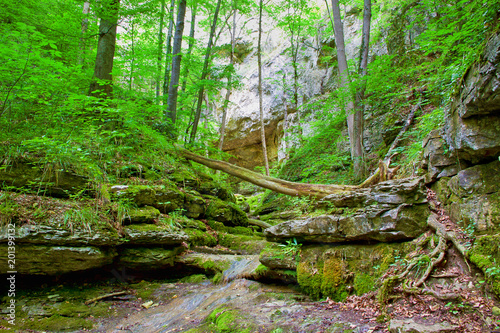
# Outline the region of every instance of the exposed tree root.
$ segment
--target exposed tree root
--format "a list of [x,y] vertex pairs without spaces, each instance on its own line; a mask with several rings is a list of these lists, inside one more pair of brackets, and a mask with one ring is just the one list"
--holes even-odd
[[[417,295],[429,295],[441,300],[454,300],[461,297],[454,293],[441,293],[425,286],[425,282],[431,277],[444,277],[441,275],[431,275],[432,271],[443,262],[448,248],[447,241],[451,242],[467,262],[468,256],[468,249],[470,241],[454,224],[450,223],[449,218],[444,214],[444,210],[439,208],[439,204],[432,198],[434,204],[430,206],[434,209],[428,218],[427,223],[430,230],[419,238],[416,242],[416,250],[407,256],[407,264],[398,271],[390,273],[383,281],[377,297],[377,299],[383,313],[385,312],[386,304],[388,300],[392,298],[391,294],[396,287],[402,292]],[[429,200],[435,195],[434,193],[429,190],[428,195]],[[423,266],[425,266],[425,270],[421,274]],[[438,245],[435,245],[437,239]],[[450,277],[449,273],[446,277]]]

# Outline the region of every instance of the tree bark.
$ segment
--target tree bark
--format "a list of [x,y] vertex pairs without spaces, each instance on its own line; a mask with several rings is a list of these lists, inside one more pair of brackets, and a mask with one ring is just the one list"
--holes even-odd
[[267,151],[265,132],[264,118],[263,111],[262,83],[262,52],[261,48],[262,30],[262,18],[263,4],[263,0],[260,0],[259,11],[259,20],[258,51],[257,50],[258,57],[258,83],[259,105],[260,118],[261,130],[261,138],[263,154],[263,158],[265,167],[266,174],[268,177],[270,173],[269,171],[269,167]]
[[[229,104],[229,100],[232,92],[232,71],[229,75],[226,90],[227,88],[226,95],[224,100],[220,131],[220,138],[218,148],[221,152],[222,151],[224,140],[226,124],[227,113],[227,109]],[[233,0],[233,19],[232,32],[230,28],[231,40],[231,44],[230,63],[231,69],[233,69],[234,63],[234,57],[235,45],[236,37],[235,39],[236,27],[236,21],[237,9],[235,5],[235,0]]]
[[178,10],[176,28],[172,53],[173,53],[172,70],[171,78],[170,83],[168,94],[168,103],[167,116],[171,121],[173,130],[176,120],[177,114],[176,110],[177,106],[178,88],[180,76],[180,68],[182,57],[181,51],[183,30],[184,30],[184,21],[186,9],[186,0],[180,0]]
[[[194,41],[196,22],[196,17],[197,5],[196,1],[193,5],[193,8],[191,8],[191,16],[190,29],[188,47],[187,53],[188,57],[192,54],[192,50],[194,46]],[[186,89],[187,83],[187,79],[189,72],[189,66],[186,66],[184,71],[183,72],[183,77],[182,87],[181,89],[183,93]]]
[[158,43],[158,50],[157,67],[156,90],[156,102],[159,106],[160,102],[160,96],[161,88],[160,90],[161,82],[162,61],[163,57],[163,30],[165,10],[165,0],[161,0],[160,20],[159,24]]
[[[359,137],[355,142],[355,154],[358,158],[359,165],[355,166],[355,177],[360,178],[365,176],[365,169],[363,143],[364,119],[364,108],[363,101],[365,98],[364,94],[366,86],[364,80],[356,93],[355,109],[354,116],[354,134]],[[361,80],[363,80],[367,73],[368,58],[369,52],[370,31],[371,17],[371,0],[364,0],[364,7],[363,24],[362,39],[360,51],[360,59],[358,71]]]
[[129,86],[129,91],[132,91],[133,76],[135,64],[135,27],[134,18],[132,18],[132,20],[130,24],[131,36],[131,54],[130,67]]
[[254,184],[271,190],[283,194],[295,196],[306,196],[322,198],[330,194],[341,193],[359,188],[359,186],[347,185],[334,185],[312,184],[308,184],[291,182],[271,177],[222,161],[212,159],[195,154],[183,148],[176,146],[178,154],[188,159],[204,165],[212,169],[219,170]]
[[[175,0],[171,0],[169,11],[169,26],[166,41],[165,63],[165,67],[163,87],[163,95],[165,99],[168,95],[168,91],[170,79],[170,72],[171,68],[170,67],[172,55],[172,48],[171,43],[173,32],[174,19],[173,16],[174,14]],[[167,104],[167,101],[164,101],[164,105]]]
[[201,83],[201,86],[198,92],[198,97],[196,111],[193,123],[193,126],[190,134],[190,138],[189,142],[192,143],[194,142],[201,114],[201,107],[202,105],[205,86],[204,80],[208,77],[208,70],[213,40],[215,33],[219,12],[222,0],[218,0],[216,8],[214,13],[214,17],[212,23],[210,35],[205,56],[203,69],[202,74],[200,79]]
[[[346,99],[344,108],[347,115],[347,121],[350,144],[351,158],[353,162],[354,173],[359,179],[362,175],[363,155],[362,132],[358,132],[363,129],[359,125],[359,115],[355,118],[355,110],[353,101],[350,93],[348,90],[350,81],[349,77],[349,73],[345,51],[345,47],[343,25],[341,18],[339,3],[339,0],[332,0],[332,8],[334,23],[335,40],[336,44],[339,75],[341,79],[341,83],[340,85],[346,92],[344,98]],[[354,124],[357,118],[358,125]]]
[[90,86],[89,95],[101,98],[108,98],[112,96],[112,74],[114,55],[115,51],[119,4],[120,0],[111,0],[106,11],[102,10],[99,29],[99,36],[97,52],[95,64],[93,80]]
[[88,20],[89,22],[88,16],[90,12],[90,1],[86,0],[83,5],[83,16],[81,26],[81,35],[79,44],[80,52],[78,58],[78,64],[84,67],[85,63],[86,45],[85,36],[87,32],[88,28]]

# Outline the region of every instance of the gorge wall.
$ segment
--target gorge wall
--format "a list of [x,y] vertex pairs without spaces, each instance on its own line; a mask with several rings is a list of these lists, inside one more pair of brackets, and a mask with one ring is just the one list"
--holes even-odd
[[[292,91],[293,75],[292,59],[289,53],[290,38],[284,31],[272,24],[272,20],[266,19],[267,24],[263,30],[263,105],[267,150],[270,161],[277,161],[285,158],[285,144],[283,138],[283,129],[286,113],[287,117],[285,127],[297,135],[300,131],[306,137],[311,131],[310,121],[315,119],[315,113],[297,109],[292,103],[293,95]],[[258,90],[257,43],[258,37],[257,22],[248,28],[253,32],[238,36],[238,43],[253,46],[252,50],[237,67],[237,73],[242,76],[243,88],[232,92],[227,117],[227,124],[223,150],[234,156],[229,162],[252,169],[264,165],[262,154]],[[323,2],[316,3],[322,10],[323,21],[317,28],[317,35],[300,41],[298,58],[299,78],[298,107],[309,101],[318,99],[336,89],[337,81],[336,54],[331,50],[335,47],[334,36],[325,33],[325,28],[331,25]],[[359,53],[362,23],[362,11],[356,7],[342,8],[345,13],[344,27],[346,38],[346,51],[348,59],[355,59]],[[370,56],[387,53],[386,46],[378,42],[371,50]],[[324,56],[331,56],[328,61],[324,61]],[[225,91],[221,91],[221,96],[225,96]],[[282,81],[287,85],[286,92]],[[218,118],[222,110],[218,109]]]

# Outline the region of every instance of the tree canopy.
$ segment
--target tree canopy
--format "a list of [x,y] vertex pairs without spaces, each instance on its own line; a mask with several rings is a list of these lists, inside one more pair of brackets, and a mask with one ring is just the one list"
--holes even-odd
[[[228,92],[255,88],[243,86],[247,79],[241,76],[241,69],[257,65],[257,45],[259,6],[246,0],[222,0],[217,3],[197,0],[167,2],[162,0],[143,2],[134,0],[84,1],[66,0],[16,1],[1,0],[0,34],[0,150],[4,161],[33,156],[40,157],[48,163],[82,168],[93,178],[109,176],[109,163],[126,163],[143,154],[148,161],[173,143],[192,141],[190,148],[225,158],[217,148],[223,121],[222,111],[232,107]],[[333,182],[337,180],[324,176],[333,168],[345,169],[348,176],[340,182],[352,182],[352,159],[339,148],[347,138],[344,131],[347,116],[338,110],[347,101],[354,101],[359,91],[364,92],[356,104],[370,114],[387,113],[387,121],[404,118],[415,99],[433,107],[416,115],[420,126],[406,134],[407,146],[400,149],[401,163],[409,168],[420,152],[419,140],[439,123],[442,108],[469,67],[479,56],[489,35],[498,29],[499,1],[461,1],[454,7],[432,1],[386,0],[372,4],[372,24],[368,49],[378,49],[369,54],[366,68],[361,75],[357,68],[361,52],[350,52],[346,64],[351,76],[343,85],[337,79],[321,83],[321,95],[311,97],[299,79],[309,66],[307,52],[317,52],[319,61],[313,66],[328,73],[339,68],[336,37],[330,17],[330,2],[306,0],[296,2],[277,0],[263,3],[263,66],[275,66],[268,42],[273,34],[282,34],[284,46],[282,55],[291,60],[282,66],[280,77],[266,77],[264,72],[265,94],[281,92],[287,124],[292,112],[296,120],[292,127],[284,126],[288,160],[281,160],[276,173],[291,180]],[[364,1],[346,0],[339,3],[339,15],[344,22],[362,22]],[[169,26],[177,27],[173,53],[167,53]],[[186,4],[185,24],[191,29],[180,29],[181,7]],[[158,87],[165,86],[167,77],[172,77],[169,96]],[[349,35],[348,44],[361,38],[361,32]],[[371,149],[381,156],[387,152],[387,148]],[[377,163],[375,157],[369,167],[373,171]],[[302,130],[312,128],[306,136]],[[381,51],[380,45],[386,45],[386,51]]]

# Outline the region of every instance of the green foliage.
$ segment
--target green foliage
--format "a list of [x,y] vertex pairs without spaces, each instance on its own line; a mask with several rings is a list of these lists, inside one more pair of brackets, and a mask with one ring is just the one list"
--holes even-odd
[[431,131],[440,128],[444,122],[444,112],[443,108],[436,108],[430,112],[422,115],[416,119],[416,125],[403,136],[410,144],[396,148],[393,152],[400,152],[403,154],[400,158],[402,167],[401,174],[407,173],[410,174],[414,171],[415,166],[421,158],[423,152],[422,141]]
[[91,207],[82,207],[80,208],[72,209],[65,211],[62,222],[64,226],[72,232],[76,229],[81,229],[86,230],[89,234],[96,230],[94,229],[99,226],[105,226],[107,225],[106,221],[101,218],[100,217],[96,209]]
[[[278,176],[291,181],[315,182],[328,184],[335,183],[348,183],[352,181],[350,177],[350,155],[346,139],[342,135],[345,125],[345,113],[340,111],[335,113],[329,112],[319,112],[317,119],[313,124],[314,134],[309,137],[304,139],[302,146],[296,150],[291,158],[281,169]],[[331,110],[332,104],[332,100],[321,100],[307,105],[307,109],[303,112],[311,112],[316,109]],[[335,174],[334,171],[342,171]]]
[[298,243],[295,237],[291,240],[287,240],[286,243],[287,244],[279,244],[277,245],[283,248],[283,250],[284,254],[289,255],[295,255],[299,252],[302,245],[303,244]]

